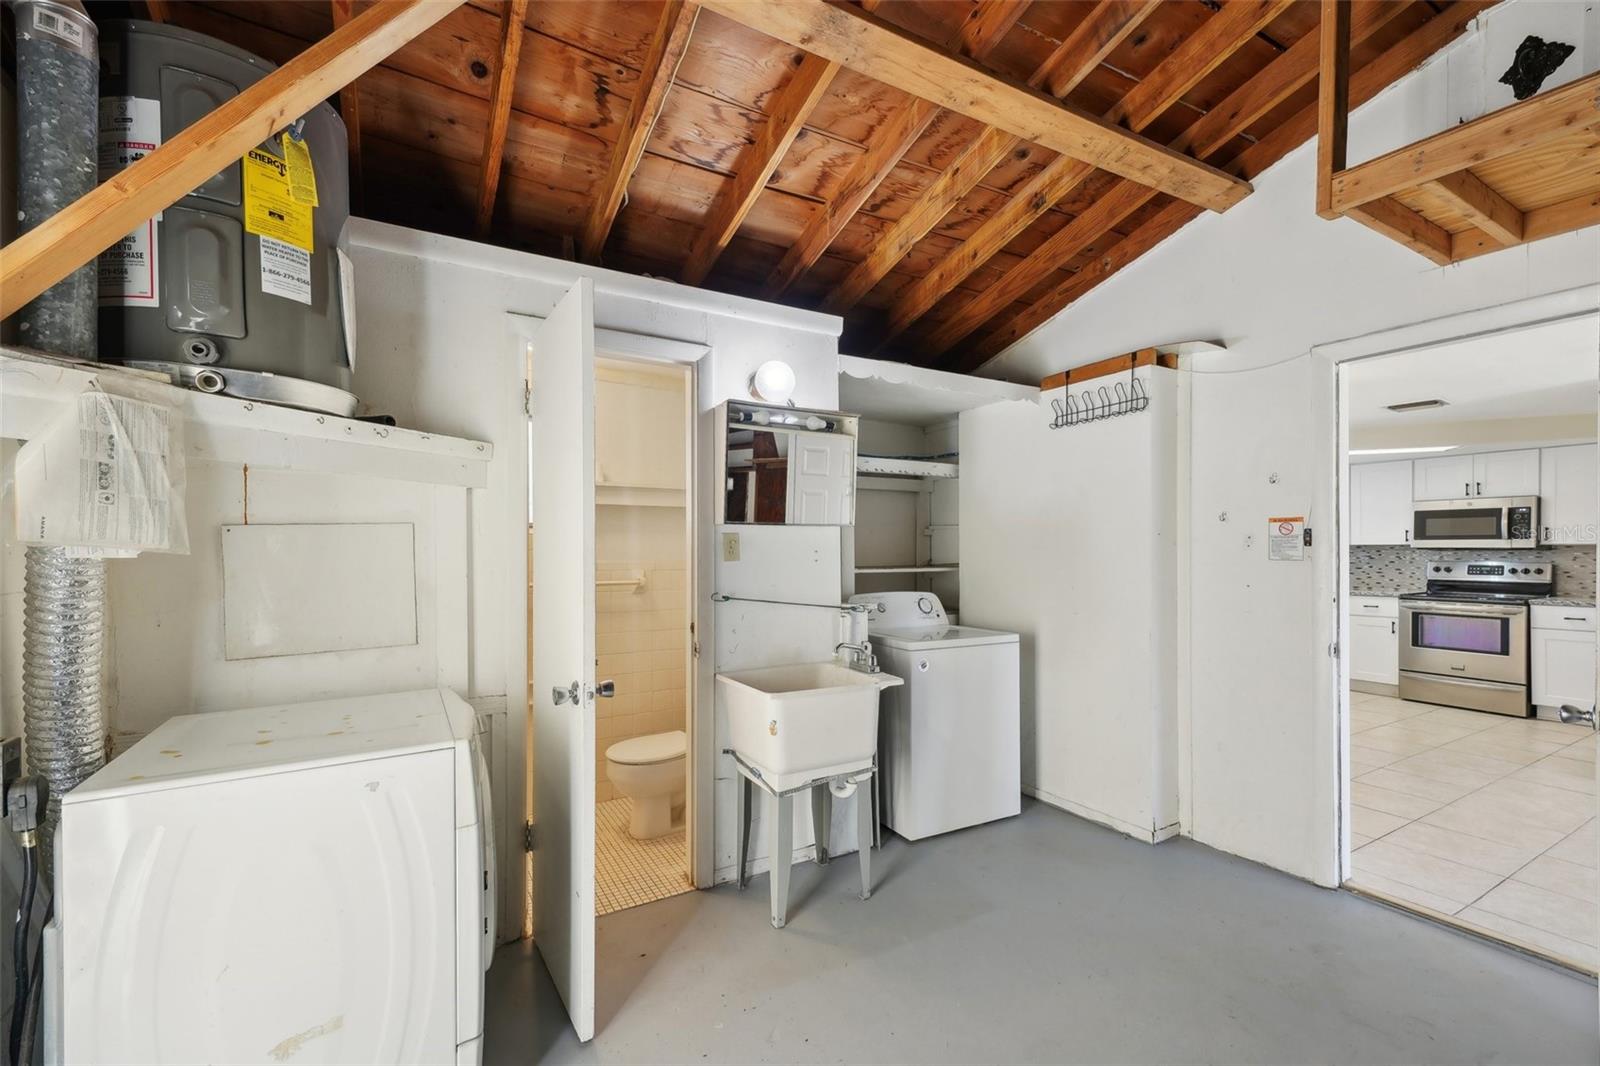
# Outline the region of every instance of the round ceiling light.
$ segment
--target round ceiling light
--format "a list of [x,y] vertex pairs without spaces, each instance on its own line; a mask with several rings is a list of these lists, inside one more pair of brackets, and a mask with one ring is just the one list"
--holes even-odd
[[750,392],[753,397],[764,402],[776,404],[785,404],[789,402],[797,385],[796,372],[786,363],[779,360],[770,360],[761,364],[751,376],[749,387]]

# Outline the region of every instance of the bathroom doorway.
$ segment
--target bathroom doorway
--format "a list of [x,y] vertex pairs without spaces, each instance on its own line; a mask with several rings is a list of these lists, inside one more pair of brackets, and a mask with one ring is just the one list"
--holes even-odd
[[603,915],[691,890],[688,754],[692,722],[692,539],[691,475],[693,408],[692,367],[603,357],[596,359],[595,444],[596,677],[614,686],[610,697],[596,701],[596,915]]

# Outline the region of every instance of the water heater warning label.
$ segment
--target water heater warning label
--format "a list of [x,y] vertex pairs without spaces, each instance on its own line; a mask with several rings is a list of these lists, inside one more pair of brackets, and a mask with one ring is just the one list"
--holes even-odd
[[260,241],[261,285],[263,293],[284,297],[307,305],[311,305],[311,253],[303,249],[269,237],[262,237]]
[[299,202],[293,196],[288,164],[270,151],[254,148],[243,159],[244,211],[244,225],[247,232],[299,247],[309,254],[313,249],[313,207]]
[[[103,305],[156,307],[158,303],[159,244],[157,222],[162,218],[159,214],[106,250],[98,259],[99,304]],[[98,167],[99,180],[104,182],[152,151],[161,143],[160,100],[134,97],[102,97],[99,102]]]

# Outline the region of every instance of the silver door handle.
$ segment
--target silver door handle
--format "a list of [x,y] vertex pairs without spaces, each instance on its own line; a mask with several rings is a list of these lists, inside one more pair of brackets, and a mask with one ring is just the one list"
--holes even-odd
[[1397,634],[1397,622],[1391,620],[1391,634]]
[[1471,496],[1471,483],[1467,481],[1464,485],[1464,496]]
[[1483,492],[1481,482],[1476,482],[1476,495],[1481,496]]
[[616,689],[614,680],[607,679],[597,683],[595,694],[601,698],[610,698],[614,697]]
[[566,689],[556,685],[552,689],[552,700],[556,706],[569,702],[576,706],[580,704],[580,682],[574,681]]

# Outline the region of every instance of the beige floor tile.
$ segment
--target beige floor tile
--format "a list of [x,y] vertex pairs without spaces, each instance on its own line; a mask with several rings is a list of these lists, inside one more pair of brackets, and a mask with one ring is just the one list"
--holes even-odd
[[1403,719],[1382,728],[1378,735],[1390,735],[1433,742],[1436,746],[1478,735],[1480,731],[1477,727],[1429,720],[1430,713]]
[[[1466,756],[1459,753],[1446,753],[1436,750],[1386,763],[1386,768],[1428,779],[1476,790],[1520,768],[1515,764],[1498,764],[1498,760],[1486,760],[1476,756]],[[1483,767],[1484,763],[1496,763],[1503,769],[1488,769]],[[1474,762],[1478,765],[1462,765],[1463,762]]]
[[1597,863],[1597,823],[1594,819],[1547,850],[1546,855],[1579,865],[1595,868]]
[[600,915],[650,902],[692,890],[693,884],[689,881],[685,831],[681,829],[649,841],[634,840],[627,831],[632,802],[625,797],[598,803],[596,810],[596,914]]
[[1406,757],[1397,753],[1364,746],[1353,739],[1351,746],[1351,762],[1353,766],[1359,763],[1369,769],[1374,769],[1391,764]]
[[1600,876],[1594,868],[1551,857],[1547,854],[1533,860],[1514,874],[1511,879],[1573,898],[1581,904],[1600,913]]
[[1583,905],[1569,896],[1515,880],[1506,880],[1490,890],[1473,904],[1475,909],[1486,911],[1559,936],[1593,946],[1597,944],[1596,907]]
[[1408,819],[1359,806],[1352,806],[1352,831],[1368,838],[1377,839],[1407,823]]
[[1475,793],[1424,816],[1422,822],[1519,848],[1531,848],[1541,852],[1557,844],[1564,834],[1558,830],[1512,817],[1491,802],[1487,805],[1470,803],[1482,793]]
[[1502,761],[1525,765],[1560,750],[1562,745],[1529,739],[1494,736],[1491,731],[1472,735],[1444,743],[1442,750],[1488,756]]
[[1398,757],[1406,757],[1430,750],[1438,746],[1438,741],[1428,739],[1411,734],[1390,732],[1399,728],[1398,724],[1361,732],[1358,737],[1362,748],[1388,752]]
[[1503,720],[1496,728],[1498,732],[1513,736],[1521,736],[1564,745],[1581,740],[1593,733],[1587,725],[1574,725],[1534,718],[1524,719]]
[[1447,803],[1459,798],[1489,782],[1484,781],[1479,784],[1466,785],[1443,781],[1403,771],[1395,764],[1376,769],[1356,777],[1352,784],[1371,784],[1388,790],[1435,801],[1439,804]]
[[1596,802],[1594,796],[1533,781],[1518,780],[1514,775],[1493,782],[1458,802],[1474,801],[1494,804],[1507,813],[1528,822],[1555,829],[1564,834],[1574,831],[1596,815]]
[[1512,761],[1488,755],[1456,750],[1447,745],[1422,754],[1419,761],[1428,765],[1453,767],[1462,770],[1469,770],[1481,776],[1477,780],[1481,781],[1485,778],[1492,780],[1514,772],[1527,764],[1517,761]]
[[1472,903],[1502,881],[1500,875],[1481,870],[1380,839],[1355,852],[1352,857],[1353,870],[1358,873],[1365,871],[1411,886],[1455,902],[1458,908]]
[[1386,839],[1397,845],[1429,854],[1504,877],[1511,875],[1542,853],[1538,846],[1506,844],[1463,832],[1418,821],[1394,830]]
[[1564,755],[1575,758],[1586,757],[1593,760],[1600,749],[1600,739],[1591,731],[1589,736],[1570,743],[1563,750]]
[[1493,727],[1502,720],[1498,716],[1476,711],[1447,707],[1434,707],[1429,710],[1407,720],[1419,726],[1440,724],[1462,728],[1470,732],[1479,732]]
[[1352,850],[1358,849],[1371,842],[1374,838],[1362,835],[1352,831],[1351,836],[1351,846]]
[[1423,889],[1384,877],[1372,871],[1356,868],[1346,883],[1348,887],[1371,891],[1407,905],[1416,906],[1445,915],[1453,915],[1461,908],[1461,904]]
[[1398,816],[1409,820],[1418,818],[1444,804],[1445,800],[1433,800],[1393,790],[1362,781],[1352,782],[1352,802],[1362,807]]
[[1395,719],[1382,715],[1375,715],[1363,712],[1359,710],[1353,710],[1350,716],[1350,728],[1353,736],[1368,730],[1381,727],[1392,723]]
[[1600,961],[1600,952],[1593,946],[1520,922],[1473,905],[1462,910],[1454,917],[1467,925],[1481,928],[1534,951],[1550,954],[1567,959],[1592,971]]
[[1558,753],[1540,760],[1509,776],[1508,780],[1524,780],[1594,796],[1597,790],[1594,766],[1590,761],[1566,758]]

